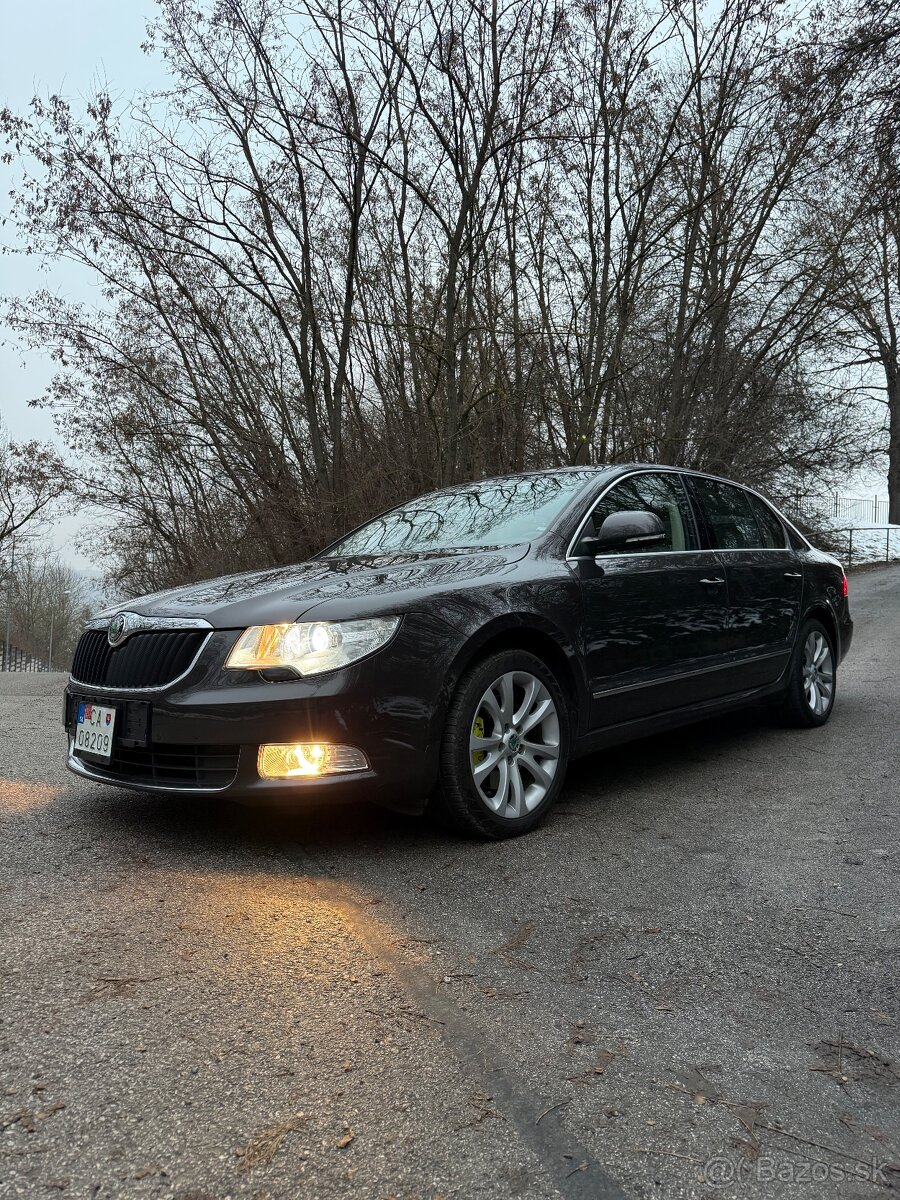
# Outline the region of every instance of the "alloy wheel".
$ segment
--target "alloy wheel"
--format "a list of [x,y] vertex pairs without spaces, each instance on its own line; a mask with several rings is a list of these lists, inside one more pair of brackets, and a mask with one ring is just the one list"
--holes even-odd
[[546,797],[558,768],[560,753],[560,720],[553,697],[543,681],[526,671],[510,671],[500,676],[487,688],[478,704],[470,733],[469,752],[472,776],[480,798],[491,811],[502,818],[513,820],[533,811]]
[[813,629],[809,634],[804,645],[802,667],[804,691],[808,705],[816,716],[822,716],[829,708],[832,700],[834,685],[834,672],[831,648],[826,638],[819,630]]

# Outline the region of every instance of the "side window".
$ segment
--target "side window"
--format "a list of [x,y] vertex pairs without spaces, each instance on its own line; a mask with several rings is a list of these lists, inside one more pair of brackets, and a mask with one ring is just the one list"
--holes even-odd
[[788,527],[788,537],[791,548],[798,551],[808,550],[810,545],[793,529]]
[[762,499],[748,493],[748,497],[762,535],[762,545],[766,548],[784,548],[786,545],[785,530],[777,516]]
[[[632,476],[613,486],[597,504],[583,530],[583,537],[596,536],[606,517],[615,512],[626,511],[650,511],[660,517],[666,532],[665,540],[650,546],[638,545],[611,552],[619,554],[643,554],[696,549],[699,545],[691,508],[683,484],[677,475],[647,472]],[[572,552],[577,556],[585,553],[579,542]]]
[[718,547],[725,549],[748,549],[761,548],[764,544],[756,518],[750,504],[750,494],[737,487],[702,477],[693,477],[692,482],[699,495]]

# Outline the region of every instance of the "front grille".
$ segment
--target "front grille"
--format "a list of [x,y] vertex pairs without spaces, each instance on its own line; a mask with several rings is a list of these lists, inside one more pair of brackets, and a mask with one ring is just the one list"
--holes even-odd
[[224,788],[233,781],[237,771],[239,755],[239,745],[204,745],[153,743],[145,748],[127,748],[116,744],[111,761],[107,764],[83,760],[92,773],[123,782],[162,785],[175,788]]
[[128,689],[161,687],[178,678],[189,668],[208,634],[202,630],[178,630],[135,632],[119,647],[110,647],[105,629],[85,631],[76,649],[71,671],[74,680],[87,685]]

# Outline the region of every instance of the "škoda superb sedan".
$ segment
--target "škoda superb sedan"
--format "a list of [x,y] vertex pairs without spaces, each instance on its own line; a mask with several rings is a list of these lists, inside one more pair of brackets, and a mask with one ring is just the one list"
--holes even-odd
[[364,797],[407,811],[433,810],[467,832],[494,838],[527,832],[543,818],[559,794],[568,762],[577,755],[765,699],[791,725],[810,728],[826,722],[835,703],[837,670],[853,636],[845,576],[837,560],[815,549],[762,495],[721,478],[654,465],[549,470],[502,477],[439,491],[390,510],[298,565],[219,578],[130,601],[91,621],[78,644],[65,697],[70,769],[90,779],[133,789],[229,796]]

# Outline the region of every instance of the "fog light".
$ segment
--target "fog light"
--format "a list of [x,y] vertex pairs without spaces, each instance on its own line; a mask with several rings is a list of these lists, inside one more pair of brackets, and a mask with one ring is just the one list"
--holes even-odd
[[321,743],[299,743],[295,744],[269,744],[260,746],[258,757],[258,774],[265,779],[281,779],[301,777],[314,777],[365,770],[369,765],[365,755],[354,747]]

